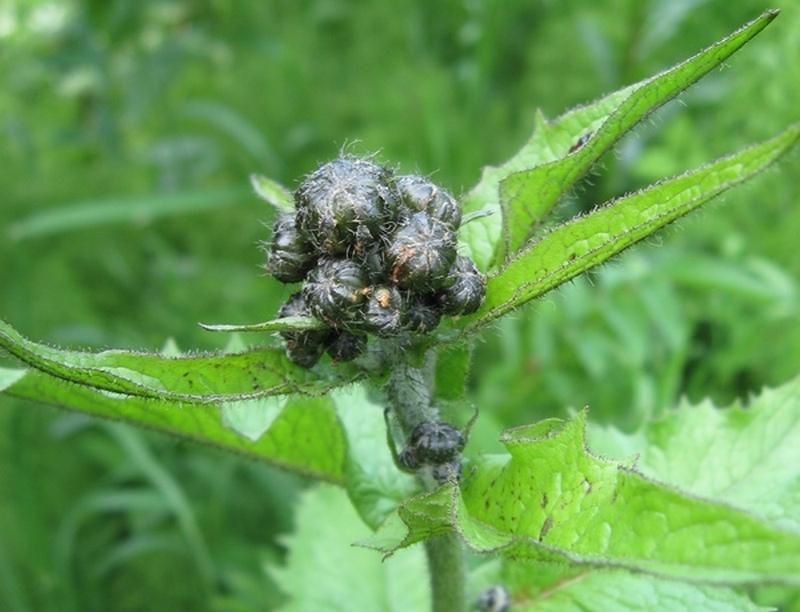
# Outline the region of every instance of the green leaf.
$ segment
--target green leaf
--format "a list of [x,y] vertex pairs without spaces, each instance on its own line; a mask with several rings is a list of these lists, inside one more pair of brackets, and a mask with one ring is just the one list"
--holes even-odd
[[208,331],[219,332],[265,332],[319,329],[326,327],[324,323],[314,317],[296,316],[291,317],[285,317],[265,322],[250,324],[219,324],[213,325],[198,323],[202,328]]
[[371,400],[364,385],[355,385],[334,391],[331,395],[347,437],[348,447],[345,465],[345,486],[356,509],[366,524],[375,529],[395,510],[401,502],[419,490],[418,484],[412,476],[400,472],[395,465],[386,442],[386,427],[383,415],[384,405]]
[[255,442],[266,432],[280,415],[286,403],[286,396],[270,396],[268,397],[235,401],[227,401],[221,403],[222,422],[224,426],[242,435]]
[[716,408],[709,400],[695,406],[685,402],[656,421],[646,424],[634,434],[626,435],[617,431],[594,428],[590,437],[592,448],[603,448],[615,453],[639,453],[637,467],[646,475],[686,490],[695,495],[712,498],[745,509],[771,523],[795,532],[800,532],[800,443],[800,376],[777,389],[766,389],[745,407],[735,404],[725,409]]
[[[500,200],[504,213],[503,217],[506,252],[512,255],[520,249],[563,194],[567,192],[611,146],[638,122],[717,67],[760,32],[777,16],[778,11],[772,10],[766,12],[728,37],[680,64],[640,83],[615,94],[598,103],[600,113],[583,111],[567,115],[546,135],[547,143],[535,138],[532,144],[543,152],[538,167],[511,174],[503,179],[500,185]],[[616,107],[598,127],[596,117],[618,101]],[[589,139],[570,155],[570,148],[581,135]],[[554,158],[553,163],[541,164]]]
[[354,541],[367,535],[369,531],[358,518],[345,493],[339,489],[328,486],[318,486],[304,493],[301,498],[296,517],[296,532],[284,540],[289,552],[286,567],[269,567],[269,572],[291,601],[281,609],[285,612],[314,610],[334,612],[351,612],[355,609],[379,612],[393,612],[424,611],[430,609],[430,596],[424,555],[421,548],[405,551],[384,563],[377,563],[372,552],[350,546]]
[[256,195],[270,204],[280,212],[294,212],[294,206],[292,192],[276,181],[260,175],[254,174],[250,176],[251,183],[256,193]]
[[475,461],[475,467],[464,482],[462,492],[451,484],[404,504],[389,518],[369,544],[388,553],[430,536],[456,529],[470,547],[479,552],[500,552],[508,558],[568,562],[579,565],[621,567],[674,579],[721,584],[744,584],[763,580],[800,585],[800,534],[779,528],[727,504],[701,499],[652,481],[632,469],[629,462],[618,462],[596,458],[585,451],[584,438],[585,412],[567,424],[555,419],[507,431],[502,439],[511,456],[488,456]]
[[341,364],[335,367],[319,365],[312,371],[301,368],[288,361],[283,350],[279,348],[257,348],[230,355],[214,354],[184,356],[176,358],[156,353],[143,353],[117,350],[92,353],[52,348],[26,340],[7,323],[0,321],[0,346],[30,366],[64,380],[112,392],[151,398],[170,398],[191,401],[205,401],[240,400],[302,391],[307,394],[320,394],[357,379],[361,375],[356,368],[348,364]]
[[454,324],[465,330],[470,330],[488,323],[597,265],[732,187],[750,178],[773,163],[793,147],[800,138],[800,124],[796,124],[771,140],[752,146],[693,171],[656,184],[644,190],[622,198],[586,216],[575,219],[557,228],[529,247],[497,274],[489,279],[486,300],[478,312],[460,319]]
[[517,252],[538,227],[542,220],[564,194],[626,133],[641,120],[714,69],[766,27],[778,14],[778,10],[769,10],[725,39],[667,71],[611,94],[592,104],[569,111],[552,122],[548,122],[540,112],[537,116],[532,137],[511,159],[497,167],[485,167],[480,182],[461,200],[464,212],[469,215],[479,211],[494,213],[503,212],[475,220],[461,230],[459,238],[462,252],[470,257],[483,272],[501,262],[505,254]]
[[[332,402],[329,397],[294,397],[287,401],[285,406],[257,441],[252,441],[223,426],[221,407],[208,403],[196,404],[115,394],[69,383],[38,371],[0,368],[0,380],[16,380],[3,391],[9,395],[98,417],[113,419],[157,430],[207,444],[319,479],[341,484],[344,480],[343,468],[346,449],[346,439]],[[228,412],[236,412],[233,402],[227,402]],[[253,407],[248,399],[242,405],[247,408]]]
[[436,400],[441,401],[460,401],[464,398],[471,360],[471,352],[468,343],[457,343],[441,347],[437,354],[434,391]]
[[161,193],[130,197],[121,197],[105,200],[78,203],[36,213],[9,226],[8,235],[10,239],[19,241],[109,224],[126,222],[130,223],[145,224],[162,217],[197,213],[238,204],[246,201],[248,191],[240,189],[210,190],[206,189],[198,192],[188,191],[165,194]]
[[771,609],[758,606],[744,596],[729,588],[691,584],[652,577],[619,570],[587,570],[577,571],[569,567],[529,563],[513,563],[516,571],[506,572],[508,576],[505,583],[515,603],[513,610],[543,612],[638,612],[645,610],[657,610],[661,612],[684,612],[688,610],[701,610],[705,612],[753,612]]

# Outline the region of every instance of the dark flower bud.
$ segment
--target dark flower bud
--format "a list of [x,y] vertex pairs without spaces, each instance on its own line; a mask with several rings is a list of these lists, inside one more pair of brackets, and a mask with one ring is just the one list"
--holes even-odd
[[402,294],[397,288],[390,286],[376,286],[370,291],[363,319],[364,329],[381,337],[388,337],[396,335],[402,331],[402,322],[405,305]]
[[422,334],[427,334],[435,330],[441,321],[442,315],[441,309],[437,305],[430,296],[408,292],[405,298],[407,305],[404,311],[402,319],[402,324],[405,329],[413,333]]
[[[284,331],[279,333],[286,342],[286,354],[288,359],[297,365],[306,368],[312,368],[319,360],[329,342],[331,330],[327,329],[314,330]],[[282,305],[278,312],[278,317],[307,316],[311,314],[308,309],[302,294],[299,292],[292,295],[287,302]]]
[[456,254],[456,232],[444,224],[432,218],[426,213],[415,213],[397,233],[394,239],[386,251],[386,262],[390,272],[390,281],[402,288],[418,291],[434,291],[441,288],[455,260]]
[[355,333],[344,330],[338,330],[330,341],[327,348],[327,352],[332,358],[334,363],[341,363],[351,361],[360,355],[365,351],[367,344],[367,336],[364,334]]
[[356,262],[347,259],[324,257],[319,260],[318,265],[309,272],[302,293],[309,310],[314,315],[335,328],[359,320],[366,292],[362,269]]
[[407,175],[396,178],[396,185],[402,201],[412,214],[418,212],[425,212],[431,217],[444,223],[455,231],[460,227],[462,212],[460,207],[453,196],[424,177],[416,175]]
[[357,159],[339,159],[322,166],[310,175],[295,193],[298,224],[320,253],[339,254],[357,251],[381,235],[384,224],[397,218],[398,200],[391,173],[386,169],[365,160]]
[[457,428],[444,422],[439,421],[427,422],[419,423],[412,431],[408,446],[414,449],[414,453],[420,464],[438,465],[448,463],[457,459],[466,444],[466,440],[462,432]]
[[294,214],[287,213],[279,216],[273,227],[272,238],[268,245],[266,271],[280,281],[286,283],[298,282],[304,279],[308,271],[313,267],[316,257],[313,248],[297,229]]
[[444,313],[450,315],[460,315],[473,313],[479,309],[485,296],[487,287],[485,277],[468,257],[458,255],[443,288],[438,295],[438,300]]

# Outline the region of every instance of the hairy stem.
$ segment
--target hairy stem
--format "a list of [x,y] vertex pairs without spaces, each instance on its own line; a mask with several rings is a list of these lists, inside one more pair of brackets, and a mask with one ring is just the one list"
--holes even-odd
[[[464,545],[456,534],[452,533],[425,540],[425,546],[431,582],[433,612],[458,612],[466,610],[466,569]],[[426,372],[432,364],[427,361],[422,367],[416,367],[408,363],[401,351],[394,355],[392,371],[386,390],[391,410],[403,435],[407,440],[416,425],[422,422],[437,420],[438,412],[431,403],[431,393],[426,378]],[[439,484],[429,477],[421,479],[430,491]]]
[[429,565],[432,593],[432,612],[446,612],[463,611],[467,609],[466,594],[466,573],[464,548],[463,544],[455,533],[446,534],[425,540],[425,547]]

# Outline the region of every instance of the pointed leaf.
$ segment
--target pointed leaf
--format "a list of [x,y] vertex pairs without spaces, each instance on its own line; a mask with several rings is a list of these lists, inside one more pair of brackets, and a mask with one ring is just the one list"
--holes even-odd
[[[541,161],[548,161],[556,156],[556,161],[511,174],[500,183],[500,201],[504,211],[504,230],[508,253],[512,255],[520,249],[544,217],[560,199],[616,141],[641,120],[721,64],[766,27],[777,16],[778,11],[770,10],[721,41],[704,50],[681,64],[624,90],[622,97],[619,92],[600,102],[600,109],[605,109],[609,100],[621,101],[601,125],[596,127],[596,121],[589,121],[591,116],[566,115],[548,135],[548,139],[554,146],[546,150]],[[574,132],[576,122],[581,132]],[[582,135],[586,142],[579,141]]]
[[198,323],[202,328],[208,331],[219,332],[265,332],[319,329],[326,327],[324,323],[313,317],[297,316],[285,317],[265,322],[250,324],[208,324]]
[[272,179],[256,174],[251,174],[250,180],[257,196],[264,200],[276,208],[278,212],[294,212],[294,208],[293,197],[291,191]]
[[795,145],[800,136],[800,124],[796,124],[771,140],[752,146],[693,171],[656,184],[642,191],[622,198],[586,216],[575,219],[557,228],[524,251],[497,274],[489,279],[486,300],[478,312],[458,320],[455,325],[468,330],[481,326],[509,312],[606,260],[728,189],[750,178],[776,161]]
[[[17,379],[4,391],[9,395],[57,407],[146,427],[217,447],[312,477],[336,483],[343,483],[343,467],[346,448],[346,438],[329,397],[292,397],[269,425],[267,432],[254,442],[223,426],[220,407],[211,403],[196,404],[115,394],[69,383],[36,370],[0,369],[0,380]],[[236,410],[229,401],[228,410]],[[243,406],[250,406],[248,399]]]
[[356,380],[360,375],[358,370],[348,364],[341,364],[335,367],[319,365],[312,371],[301,368],[288,361],[282,348],[258,348],[231,355],[214,354],[168,357],[161,354],[124,351],[82,352],[53,348],[28,341],[5,322],[0,321],[0,346],[27,364],[51,375],[76,383],[118,393],[154,398],[171,398],[195,401],[239,400],[302,391],[307,394],[317,394]]

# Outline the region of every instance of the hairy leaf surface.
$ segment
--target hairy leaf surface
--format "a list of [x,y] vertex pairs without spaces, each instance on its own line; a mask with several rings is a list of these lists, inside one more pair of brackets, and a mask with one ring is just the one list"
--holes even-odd
[[236,400],[286,394],[302,390],[305,394],[321,394],[335,387],[356,380],[360,375],[346,363],[335,367],[318,366],[314,371],[301,368],[288,361],[282,348],[257,348],[234,354],[212,354],[172,357],[157,353],[143,353],[117,350],[94,353],[53,348],[27,340],[5,322],[0,321],[0,346],[30,366],[64,380],[112,392],[157,399],[170,398],[194,402]]
[[570,562],[580,565],[624,568],[676,579],[724,584],[743,584],[765,580],[800,585],[800,533],[783,529],[729,505],[696,497],[646,478],[632,468],[630,461],[619,462],[597,458],[586,451],[584,443],[585,412],[567,423],[554,419],[507,431],[502,440],[511,455],[483,457],[465,480],[462,492],[452,484],[410,501],[389,518],[369,544],[388,553],[430,536],[455,529],[472,549],[482,552],[499,552],[510,558]]

